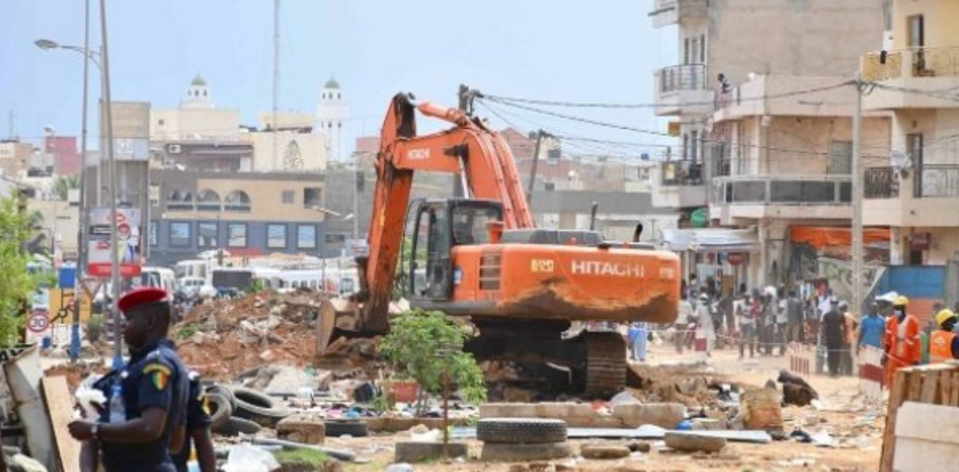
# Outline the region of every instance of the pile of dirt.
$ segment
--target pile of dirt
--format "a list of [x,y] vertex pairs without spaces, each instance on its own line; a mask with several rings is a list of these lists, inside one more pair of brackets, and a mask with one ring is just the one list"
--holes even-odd
[[315,350],[315,332],[313,327],[324,296],[316,292],[301,290],[289,294],[261,293],[249,295],[242,298],[218,300],[194,307],[182,322],[172,328],[171,337],[178,343],[178,351],[185,363],[208,380],[230,381],[240,374],[270,364],[282,364],[304,367],[312,364]]
[[722,405],[722,399],[719,394],[721,389],[720,384],[727,382],[722,378],[717,376],[696,365],[654,366],[635,364],[629,368],[627,379],[628,391],[640,401],[646,403],[666,402],[671,403],[681,403],[691,408],[710,407],[718,407]]
[[85,362],[75,362],[77,363],[70,362],[57,365],[49,368],[44,371],[44,377],[65,376],[70,392],[75,392],[84,379],[93,374],[100,375],[106,374],[109,370],[107,366],[101,363]]

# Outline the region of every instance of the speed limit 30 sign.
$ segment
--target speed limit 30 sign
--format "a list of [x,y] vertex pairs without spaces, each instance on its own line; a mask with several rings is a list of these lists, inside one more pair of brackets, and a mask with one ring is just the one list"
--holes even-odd
[[35,311],[37,312],[32,312],[27,321],[27,328],[34,333],[41,333],[47,330],[50,325],[49,317],[45,312]]

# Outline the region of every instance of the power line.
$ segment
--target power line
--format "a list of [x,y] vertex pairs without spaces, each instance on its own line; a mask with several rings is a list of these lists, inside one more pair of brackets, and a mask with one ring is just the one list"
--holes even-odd
[[[574,102],[533,99],[485,94],[479,93],[477,98],[505,104],[514,103],[521,103],[535,105],[580,108],[601,108],[626,109],[659,108],[675,106],[670,104],[658,103],[613,103],[591,102]],[[762,96],[739,98],[735,103],[779,99],[812,94],[828,91],[854,84],[856,82],[851,80],[831,85]],[[702,102],[684,102],[684,106],[715,106],[715,101]]]

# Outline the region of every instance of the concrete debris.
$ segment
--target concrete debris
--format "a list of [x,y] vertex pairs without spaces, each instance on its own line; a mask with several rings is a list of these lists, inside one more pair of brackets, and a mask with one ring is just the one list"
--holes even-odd
[[276,430],[278,438],[300,443],[320,445],[324,444],[325,440],[325,433],[324,414],[320,412],[301,411],[303,412],[297,412],[279,421]]
[[584,459],[605,460],[618,459],[628,457],[630,456],[631,452],[629,448],[625,446],[605,445],[585,445],[580,449],[580,454]]
[[768,431],[783,431],[783,419],[780,393],[774,388],[763,388],[746,391],[742,397],[742,409],[744,426],[748,429],[756,429]]
[[687,452],[707,452],[711,453],[718,452],[725,448],[727,441],[725,438],[682,432],[667,432],[665,435],[665,443],[667,447],[680,451]]

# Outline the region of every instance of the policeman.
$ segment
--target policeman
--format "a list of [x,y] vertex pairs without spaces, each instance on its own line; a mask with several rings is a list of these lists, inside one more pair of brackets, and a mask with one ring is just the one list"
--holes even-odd
[[959,321],[959,317],[952,311],[948,309],[943,309],[935,316],[935,320],[939,328],[930,335],[930,362],[935,363],[944,362],[955,359],[959,359],[959,338],[954,331],[954,327]]
[[187,401],[186,418],[186,436],[183,448],[171,457],[178,472],[187,472],[192,449],[196,448],[197,461],[201,472],[216,472],[215,452],[210,430],[212,422],[207,401],[204,394],[199,375],[195,372],[191,371],[188,376],[189,380],[189,396]]
[[100,458],[107,472],[137,471],[148,472],[175,472],[169,451],[181,449],[185,430],[185,414],[188,386],[187,372],[167,336],[171,318],[171,307],[165,291],[157,288],[143,288],[128,293],[120,299],[118,305],[125,317],[123,337],[129,347],[131,358],[125,367],[111,372],[94,384],[94,388],[101,390],[107,399],[98,421],[76,420],[69,425],[70,433],[74,438],[83,442],[80,459],[82,472],[95,472]]

